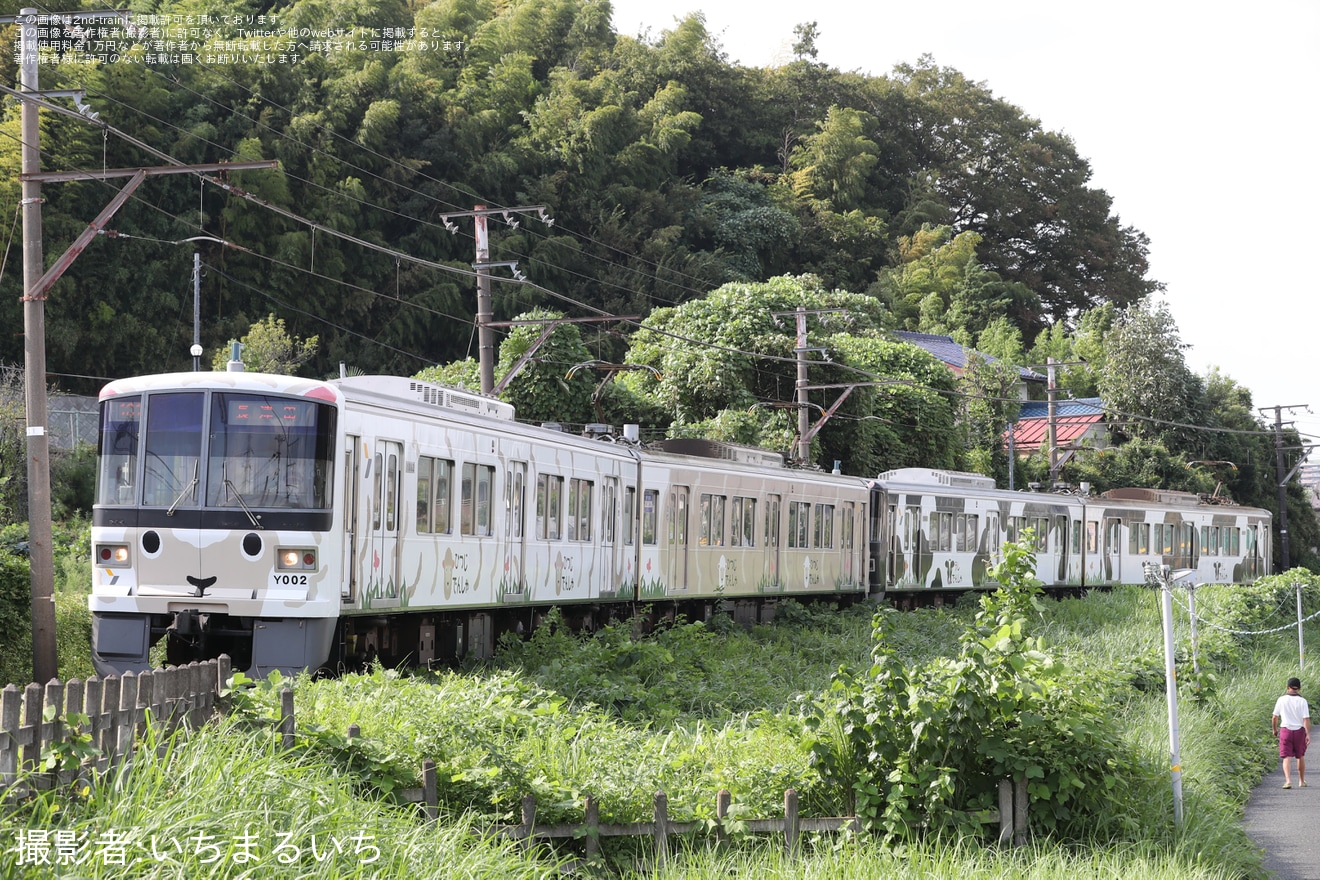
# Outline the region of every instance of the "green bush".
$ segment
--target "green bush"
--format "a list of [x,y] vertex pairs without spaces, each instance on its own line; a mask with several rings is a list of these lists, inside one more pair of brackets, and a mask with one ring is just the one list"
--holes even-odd
[[1029,544],[1005,545],[1003,562],[992,573],[1004,588],[981,599],[981,611],[962,636],[956,656],[935,658],[920,666],[902,663],[887,640],[895,611],[876,614],[872,669],[863,675],[841,670],[808,720],[815,732],[812,758],[823,783],[837,791],[842,808],[891,841],[911,841],[927,834],[983,835],[984,820],[977,813],[994,808],[1000,779],[1025,779],[1031,797],[1031,827],[1051,834],[1108,836],[1133,832],[1132,821],[1116,814],[1111,804],[1137,801],[1156,773],[1129,752],[1106,698],[1112,684],[1091,671],[1084,676],[1044,651],[1043,639],[1027,637],[1027,621],[1039,615],[1040,584],[1031,575],[1036,561]]
[[91,444],[80,443],[72,450],[63,450],[53,453],[51,459],[51,488],[52,516],[57,521],[90,514],[95,496],[97,451]]
[[0,545],[0,687],[7,683],[26,684],[31,677],[31,613],[31,592],[29,566],[26,559],[7,551]]

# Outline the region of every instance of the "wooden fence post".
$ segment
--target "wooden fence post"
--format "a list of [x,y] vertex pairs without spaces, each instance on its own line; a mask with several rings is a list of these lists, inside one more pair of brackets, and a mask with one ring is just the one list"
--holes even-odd
[[286,750],[293,748],[295,741],[294,695],[290,688],[284,687],[280,692],[281,704],[281,720],[278,728],[283,734],[283,746]]
[[437,789],[436,766],[434,760],[428,758],[423,761],[422,769],[423,785],[423,796],[427,820],[433,823],[438,819],[438,794]]
[[522,798],[521,817],[522,823],[520,828],[524,850],[529,850],[531,846],[531,838],[535,823],[536,809],[535,795],[529,793]]
[[784,832],[786,853],[791,857],[797,849],[800,826],[799,821],[799,811],[798,794],[795,789],[787,789],[784,796]]
[[717,821],[716,832],[718,842],[722,844],[727,842],[728,837],[725,825],[731,803],[731,793],[726,789],[722,789],[717,793],[716,810],[716,817]]
[[21,721],[21,698],[17,687],[10,683],[0,693],[0,789],[7,789],[17,781],[19,764],[18,733]]
[[667,863],[669,854],[668,839],[669,827],[667,794],[663,791],[657,791],[654,797],[654,835],[656,846],[656,869],[663,868]]
[[584,797],[584,815],[585,854],[588,859],[594,858],[597,853],[599,844],[599,809],[597,800],[589,794]]
[[1024,776],[1015,780],[1014,805],[1012,824],[1013,828],[1014,845],[1018,847],[1026,846],[1028,839],[1028,797],[1027,782]]
[[1013,833],[1013,800],[1012,783],[1007,778],[999,780],[998,788],[999,820],[999,831],[997,842],[1002,845],[1010,843]]

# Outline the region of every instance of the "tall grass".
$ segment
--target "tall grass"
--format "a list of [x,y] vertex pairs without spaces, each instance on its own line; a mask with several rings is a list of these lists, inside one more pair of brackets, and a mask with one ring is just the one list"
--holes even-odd
[[[749,633],[721,624],[679,626],[643,643],[620,630],[586,642],[552,631],[522,646],[506,645],[500,666],[412,677],[380,669],[332,681],[294,682],[302,748],[283,753],[273,732],[230,719],[162,744],[147,743],[128,774],[100,780],[84,794],[46,795],[0,814],[0,878],[54,876],[53,866],[19,865],[15,848],[21,833],[62,831],[88,841],[88,859],[61,872],[69,877],[550,877],[568,869],[580,846],[529,851],[471,829],[516,818],[522,794],[537,794],[539,822],[582,821],[582,795],[595,796],[604,822],[647,820],[656,789],[667,791],[674,820],[711,818],[717,789],[728,788],[742,816],[776,816],[787,786],[803,792],[803,813],[820,815],[833,801],[808,762],[809,744],[800,709],[842,663],[860,669],[870,664],[870,616],[865,608],[830,616],[806,609]],[[1201,690],[1184,689],[1181,713],[1185,824],[1175,829],[1168,777],[1137,785],[1138,798],[1111,807],[1131,833],[1099,840],[1036,841],[1019,851],[974,842],[926,841],[891,851],[864,839],[820,837],[790,859],[770,838],[738,838],[722,849],[700,835],[681,843],[658,878],[705,878],[1054,877],[1157,879],[1259,877],[1260,857],[1240,825],[1249,790],[1275,762],[1265,720],[1284,679],[1296,672],[1296,633],[1249,637],[1203,631]],[[1134,752],[1166,767],[1169,749],[1158,594],[1135,586],[1076,600],[1047,601],[1034,625],[1048,650],[1103,682],[1124,737]],[[913,664],[950,652],[972,611],[964,606],[899,615],[891,637],[894,649]],[[425,757],[438,763],[442,819],[433,825],[372,787],[372,774],[411,782]],[[1292,610],[1278,597],[1205,591],[1200,610],[1258,626]],[[655,866],[648,841],[610,839],[597,863],[577,867],[592,876],[649,877]],[[332,749],[319,749],[313,730],[343,732],[358,723],[372,766],[351,768]],[[107,864],[93,844],[111,832],[130,835],[135,864]],[[1185,614],[1179,626],[1180,673],[1191,663]],[[249,832],[261,864],[235,863]]]
[[[355,785],[326,760],[282,752],[275,740],[223,721],[186,736],[176,736],[158,744],[148,740],[128,772],[101,779],[83,793],[61,798],[48,794],[5,817],[0,843],[8,851],[0,861],[1,878],[44,878],[60,875],[90,878],[174,878],[227,877],[426,878],[487,877],[542,878],[556,875],[561,861],[544,853],[525,854],[510,841],[479,836],[463,818],[433,825],[420,821],[416,809],[361,796]],[[81,846],[78,865],[36,864],[38,849],[14,852],[21,835],[26,840],[58,828]]]

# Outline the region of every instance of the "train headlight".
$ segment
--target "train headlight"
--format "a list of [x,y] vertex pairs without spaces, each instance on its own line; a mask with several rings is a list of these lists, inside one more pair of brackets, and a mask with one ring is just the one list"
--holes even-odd
[[291,548],[280,548],[277,557],[277,569],[282,570],[297,570],[302,571],[315,570],[317,566],[317,558],[315,550],[303,548],[299,549]]
[[97,563],[103,565],[112,565],[123,566],[128,564],[130,559],[129,546],[120,544],[105,544],[96,546],[95,557]]

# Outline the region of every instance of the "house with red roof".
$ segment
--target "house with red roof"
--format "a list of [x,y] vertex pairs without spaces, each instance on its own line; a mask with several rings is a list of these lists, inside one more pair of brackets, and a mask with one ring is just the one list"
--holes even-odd
[[[1102,401],[1098,398],[1064,399],[1056,401],[1055,423],[1057,431],[1056,447],[1060,453],[1059,464],[1066,462],[1080,448],[1096,449],[1108,446],[1108,433]],[[1020,458],[1038,453],[1048,443],[1049,431],[1048,401],[1028,401],[1022,405],[1018,419],[1005,433],[1005,442]]]

